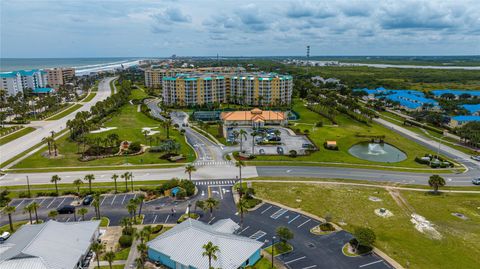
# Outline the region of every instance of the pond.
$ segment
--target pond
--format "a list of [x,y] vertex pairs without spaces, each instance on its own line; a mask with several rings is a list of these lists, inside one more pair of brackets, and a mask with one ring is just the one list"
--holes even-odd
[[377,162],[383,162],[388,163],[399,162],[404,160],[408,157],[404,152],[393,146],[389,144],[385,143],[380,143],[362,142],[352,146],[348,151],[352,155],[358,158],[370,161]]

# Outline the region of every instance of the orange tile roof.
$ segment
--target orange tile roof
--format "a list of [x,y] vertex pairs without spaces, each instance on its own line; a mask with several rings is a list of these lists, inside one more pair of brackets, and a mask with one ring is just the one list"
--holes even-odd
[[264,120],[262,121],[277,120],[285,120],[286,116],[284,112],[274,111],[263,111],[257,108],[250,111],[238,111],[226,112],[222,112],[220,116],[221,120],[230,121],[259,121]]

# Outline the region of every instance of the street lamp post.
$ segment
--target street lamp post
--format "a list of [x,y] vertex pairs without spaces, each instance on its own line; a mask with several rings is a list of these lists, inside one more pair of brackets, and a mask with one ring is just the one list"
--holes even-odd
[[276,237],[274,235],[272,238],[272,243],[271,247],[272,245],[272,249],[271,264],[271,268],[274,268],[274,246]]

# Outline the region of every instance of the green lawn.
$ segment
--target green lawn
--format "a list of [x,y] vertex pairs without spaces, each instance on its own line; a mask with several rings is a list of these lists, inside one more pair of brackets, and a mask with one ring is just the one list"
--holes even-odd
[[[428,195],[422,192],[406,191],[400,191],[403,197],[416,213],[422,215],[432,222],[443,237],[441,240],[432,239],[416,230],[410,220],[410,212],[397,204],[385,189],[378,188],[354,186],[320,185],[273,183],[252,183],[258,197],[275,201],[294,208],[298,208],[321,217],[329,214],[335,223],[345,222],[343,228],[351,232],[355,226],[362,226],[369,227],[374,230],[377,238],[375,245],[402,265],[410,264],[410,268],[477,268],[480,254],[478,246],[480,238],[480,196],[476,194],[443,194],[439,196]],[[375,215],[374,210],[380,208],[386,208],[395,215],[385,219]],[[454,212],[462,213],[471,219],[464,221],[450,214]],[[382,202],[373,202],[368,199],[371,195],[380,198]]]
[[92,262],[92,264],[95,264],[95,267],[93,268],[98,269],[96,268],[103,269],[124,269],[125,267],[125,265],[112,265],[112,268],[109,267],[111,266],[106,265],[108,266],[102,266],[98,267],[96,266],[96,262]]
[[[290,244],[286,243],[287,244],[279,243],[275,243],[273,247],[274,253],[275,256],[289,252],[290,252],[294,249],[293,248]],[[267,253],[272,254],[272,246],[270,246],[264,249]]]
[[72,113],[78,109],[82,107],[82,105],[78,104],[74,104],[61,112],[51,117],[46,119],[47,121],[56,120],[60,119]]
[[88,102],[92,100],[96,95],[96,92],[91,92],[86,98],[81,101],[84,102]]
[[126,248],[116,251],[115,256],[115,260],[127,260],[129,253],[131,248],[129,247],[127,248]]
[[36,130],[35,128],[31,127],[25,127],[15,132],[1,138],[0,139],[0,145],[3,145],[12,141],[23,136]]
[[[62,157],[55,159],[48,159],[42,156],[42,152],[46,150],[41,150],[17,164],[14,168],[62,167],[79,167],[107,165],[122,165],[127,162],[130,164],[148,164],[171,163],[167,160],[158,158],[164,153],[153,153],[147,152],[141,155],[124,157],[122,156],[106,158],[85,162],[79,161],[78,145],[70,140],[68,134],[57,141],[59,153]],[[155,128],[154,131],[159,131],[158,135],[166,138],[166,130],[162,128],[160,122],[154,119],[148,117],[142,113],[137,111],[138,106],[127,103],[104,124],[105,127],[116,127],[118,128],[106,132],[95,134],[89,134],[90,137],[105,137],[109,134],[114,133],[118,134],[121,140],[135,141],[139,141],[144,144],[147,144],[145,137],[142,133],[142,128],[145,127]],[[170,130],[170,138],[176,139],[181,145],[180,153],[187,157],[186,163],[192,161],[196,158],[193,149],[187,144],[183,135],[172,127]],[[133,90],[131,97],[135,97],[135,99],[141,98],[147,94],[140,90]]]
[[[101,217],[100,223],[100,227],[108,227],[110,222],[110,219],[107,217]],[[93,217],[95,218],[92,218],[92,220],[96,220],[98,218]]]
[[273,268],[276,269],[276,266],[272,267],[271,261],[265,258],[261,258],[257,263],[252,266],[246,267],[248,269],[269,269]]
[[[225,145],[227,144],[226,140],[219,130],[219,124],[208,124],[206,129],[202,129],[212,135],[215,138],[221,143]],[[207,137],[209,138],[208,135]]]
[[[17,222],[13,222],[13,225],[14,231],[18,230],[21,226],[29,222],[27,221],[19,221]],[[4,232],[5,231],[10,232],[10,227],[8,223],[6,225],[0,226],[0,234]],[[5,217],[8,218],[8,216]]]
[[[307,156],[300,156],[293,158],[286,156],[257,156],[254,161],[277,161],[302,162],[306,161],[315,162],[329,162],[342,163],[365,164],[372,164],[401,167],[422,168],[430,168],[427,166],[419,164],[414,161],[416,156],[422,156],[426,153],[434,153],[426,148],[376,123],[372,123],[371,127],[353,120],[344,114],[340,114],[336,116],[337,126],[332,126],[329,120],[318,114],[310,111],[300,103],[301,101],[297,99],[294,104],[294,110],[300,114],[301,118],[297,121],[290,121],[293,124],[292,129],[298,128],[302,130],[308,129],[310,132],[309,138],[316,144],[319,150]],[[389,163],[375,162],[359,159],[349,154],[348,149],[352,146],[360,142],[368,141],[368,138],[355,136],[356,134],[367,135],[385,135],[385,142],[395,146],[407,154],[407,159],[403,161],[394,163]],[[339,151],[324,149],[323,143],[328,140],[336,140],[339,148]],[[323,121],[324,127],[314,127],[314,124],[320,121]],[[269,165],[267,162],[262,165]]]

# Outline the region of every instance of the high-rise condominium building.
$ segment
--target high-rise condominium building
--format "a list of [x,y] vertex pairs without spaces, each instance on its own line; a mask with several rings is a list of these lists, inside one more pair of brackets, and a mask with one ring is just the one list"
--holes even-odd
[[293,81],[292,76],[286,75],[280,75],[272,73],[246,73],[224,74],[209,73],[205,74],[185,74],[162,78],[163,98],[164,103],[168,105],[191,106],[218,103],[234,103],[246,105],[279,105],[290,104],[293,87]]
[[22,70],[5,73],[0,73],[0,89],[6,91],[8,95],[15,95],[19,93],[22,93],[24,89],[29,89],[43,88],[47,86],[48,82],[47,76],[45,71],[39,70]]
[[54,68],[52,69],[47,69],[46,71],[47,73],[48,83],[50,86],[58,89],[60,85],[64,85],[69,82],[72,81],[75,76],[75,69],[73,68]]

